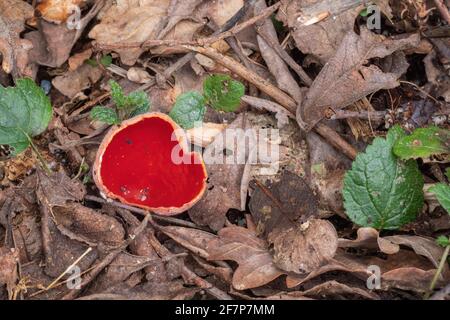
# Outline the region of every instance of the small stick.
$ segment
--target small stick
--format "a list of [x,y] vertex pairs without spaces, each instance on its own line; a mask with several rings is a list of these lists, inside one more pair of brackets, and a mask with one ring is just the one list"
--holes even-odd
[[127,248],[130,243],[134,241],[139,234],[147,227],[150,218],[150,214],[147,214],[139,226],[134,230],[134,234],[130,234],[128,239],[125,240],[122,245],[112,251],[103,258],[90,272],[86,274],[80,285],[80,289],[75,289],[71,291],[62,297],[63,300],[71,300],[76,298],[83,288],[84,288],[96,278],[98,274],[112,262],[123,250]]
[[[191,46],[184,46],[193,51],[198,52],[214,60],[238,75],[242,78],[252,83],[263,92],[272,97],[277,102],[292,114],[296,114],[297,108],[297,104],[294,99],[274,85],[269,80],[264,79],[241,64],[232,58],[224,55],[212,48],[195,47]],[[346,141],[336,132],[331,128],[321,123],[316,125],[315,130],[333,146],[340,150],[351,159],[355,158],[358,152],[355,148]]]
[[[225,292],[216,287],[212,284],[206,280],[200,277],[188,268],[183,262],[179,260],[174,260],[180,263],[181,271],[183,277],[192,282],[199,287],[205,290],[213,296],[220,300],[233,300],[233,298]],[[150,243],[154,248],[155,250],[162,258],[173,255],[168,249],[163,246],[155,236],[153,232],[150,232],[148,237]]]
[[348,157],[353,160],[357,157],[358,151],[340,136],[336,131],[322,123],[318,123],[314,128],[317,133],[323,137],[334,147],[339,150]]
[[383,111],[354,111],[340,110],[336,110],[333,115],[329,116],[329,119],[336,120],[355,118],[366,120],[379,120],[383,119],[387,112]]
[[430,296],[434,289],[439,278],[440,277],[445,265],[447,264],[447,260],[450,252],[450,245],[448,245],[445,249],[440,262],[437,270],[433,278],[428,291],[425,296],[425,299],[429,299]]
[[88,254],[92,251],[92,247],[90,247],[77,259],[62,273],[52,282],[45,288],[46,291],[52,289],[55,284],[66,274],[75,266]]
[[163,221],[168,223],[172,223],[177,225],[192,228],[205,230],[195,224],[184,220],[171,217],[160,216],[153,214],[146,210],[138,208],[115,201],[111,200],[106,200],[102,198],[94,196],[86,195],[85,200],[93,201],[98,203],[107,204],[120,208],[125,209],[138,214],[145,216],[151,214],[152,218],[158,220]]

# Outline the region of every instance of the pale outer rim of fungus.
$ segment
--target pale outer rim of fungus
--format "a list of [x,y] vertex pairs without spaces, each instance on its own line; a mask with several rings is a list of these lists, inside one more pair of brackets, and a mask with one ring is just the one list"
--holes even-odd
[[[167,216],[179,214],[189,209],[199,201],[206,191],[208,175],[201,154],[194,152],[189,152],[186,133],[167,115],[159,112],[153,112],[138,116],[122,122],[120,125],[116,125],[110,128],[110,129],[104,138],[98,150],[93,169],[93,178],[95,183],[99,189],[100,193],[106,198],[116,199],[123,203],[151,211],[158,214]],[[204,179],[202,188],[196,197],[189,202],[184,204],[180,207],[150,207],[129,202],[122,197],[108,190],[103,183],[101,175],[101,166],[103,155],[107,147],[115,135],[127,127],[136,123],[144,119],[149,119],[155,117],[159,118],[169,123],[172,127],[176,135],[179,144],[184,152],[195,157],[200,160],[204,173]]]

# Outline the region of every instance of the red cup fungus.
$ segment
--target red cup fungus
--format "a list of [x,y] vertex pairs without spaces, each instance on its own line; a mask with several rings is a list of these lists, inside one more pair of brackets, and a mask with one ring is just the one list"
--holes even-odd
[[[93,172],[94,179],[96,184],[104,196],[118,200],[123,203],[149,210],[162,215],[174,215],[185,211],[192,207],[203,195],[206,188],[207,172],[200,153],[188,151],[188,141],[184,132],[169,116],[161,113],[154,112],[141,115],[123,122],[118,126],[112,127],[103,140],[97,154]],[[174,160],[174,153],[179,158]],[[187,160],[179,162],[180,158]]]

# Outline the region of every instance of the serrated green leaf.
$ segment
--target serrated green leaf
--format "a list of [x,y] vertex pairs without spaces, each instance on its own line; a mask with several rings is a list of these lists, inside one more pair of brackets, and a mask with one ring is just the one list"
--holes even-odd
[[148,98],[146,93],[142,91],[131,92],[127,97],[127,101],[126,102],[127,106],[131,109],[130,113],[130,117],[133,117],[138,115],[143,114],[148,112],[150,108],[150,102]]
[[92,109],[90,114],[92,119],[94,120],[103,122],[109,124],[109,125],[118,124],[120,123],[120,120],[116,111],[110,108],[101,106],[97,106]]
[[446,211],[450,214],[450,186],[443,183],[438,183],[429,189],[429,191],[435,194],[438,200],[438,201]]
[[345,174],[343,194],[346,213],[353,222],[364,227],[371,227],[379,229],[396,229],[407,223],[413,221],[425,202],[422,190],[424,181],[417,164],[414,160],[404,161],[397,159],[392,151],[393,144],[405,134],[399,126],[395,126],[389,132],[386,139],[376,138],[364,153],[358,155],[352,166],[351,170]]
[[436,243],[441,246],[444,247],[450,246],[450,239],[444,236],[440,236],[436,239]]
[[402,159],[407,159],[426,158],[435,155],[449,153],[450,151],[450,131],[433,126],[434,127],[422,128],[416,129],[411,135],[403,137],[397,141],[394,147],[394,153]]
[[5,88],[0,85],[0,144],[11,146],[14,149],[13,154],[17,154],[23,151],[29,146],[30,138],[40,134],[46,129],[52,116],[52,109],[50,101],[41,88],[35,84],[33,80],[27,78],[23,79],[17,79],[15,87],[9,87]]
[[232,79],[230,76],[222,74],[218,74],[207,77],[204,82],[204,95],[207,102],[213,108],[221,111],[230,112],[236,111],[240,104],[240,100],[245,93],[245,86],[240,82]]
[[177,97],[177,99],[169,114],[172,119],[184,129],[189,129],[193,128],[196,122],[201,122],[203,119],[206,110],[204,97],[200,93],[193,91],[187,92]]
[[115,81],[111,80],[108,82],[111,89],[111,96],[118,109],[123,108],[126,106],[127,98],[123,91],[122,87]]
[[110,55],[105,55],[100,59],[100,63],[105,67],[109,67],[112,63],[112,56]]

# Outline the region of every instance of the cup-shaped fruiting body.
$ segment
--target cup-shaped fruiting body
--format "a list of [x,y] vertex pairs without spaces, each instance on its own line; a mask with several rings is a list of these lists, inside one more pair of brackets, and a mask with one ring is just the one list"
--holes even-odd
[[174,215],[185,211],[192,207],[204,194],[206,188],[207,172],[200,153],[189,152],[187,139],[183,130],[168,116],[162,113],[154,112],[141,115],[125,121],[118,126],[112,127],[103,140],[98,151],[93,170],[93,175],[95,183],[104,196],[121,201],[123,203],[149,210],[162,215]]

